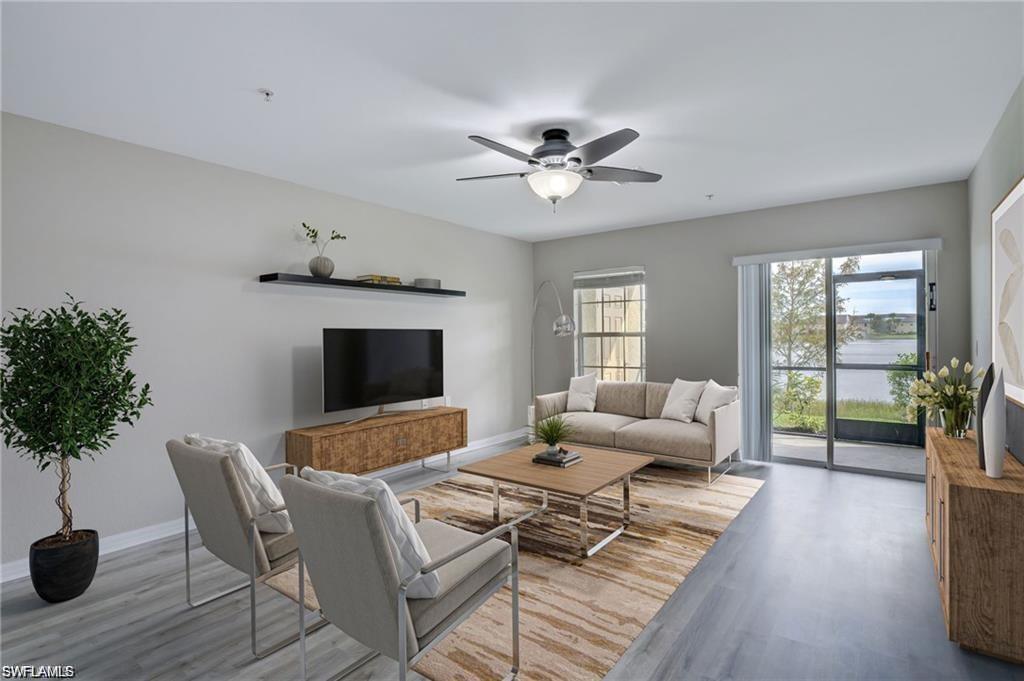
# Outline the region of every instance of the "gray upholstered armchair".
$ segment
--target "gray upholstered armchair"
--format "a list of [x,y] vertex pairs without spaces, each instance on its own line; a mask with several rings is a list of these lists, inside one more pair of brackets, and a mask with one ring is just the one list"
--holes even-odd
[[[374,499],[312,483],[289,475],[280,483],[300,549],[299,619],[305,618],[302,567],[307,566],[324,617],[344,632],[372,650],[333,678],[342,678],[381,653],[398,661],[399,681],[405,681],[409,668],[509,581],[512,591],[512,667],[507,679],[515,678],[519,665],[518,540],[515,526],[502,525],[481,536],[434,520],[420,520],[417,506],[416,528],[432,559],[415,575],[403,581],[393,559],[383,519]],[[406,589],[416,576],[437,571],[442,589],[435,598],[407,599]],[[300,646],[301,670],[305,679],[305,638],[302,634]],[[510,544],[496,538],[505,534],[510,535]]]
[[[257,517],[251,512],[230,456],[191,446],[179,440],[170,440],[165,445],[185,499],[185,541],[186,599],[189,606],[195,608],[236,592],[248,586],[250,591],[250,629],[252,654],[258,658],[262,658],[299,639],[299,632],[262,650],[257,648],[256,584],[293,566],[299,558],[294,533],[262,533],[256,527]],[[248,575],[247,581],[196,601],[192,599],[191,574],[190,511],[206,549],[228,565]],[[322,619],[308,626],[310,632],[325,625],[327,621]],[[295,466],[279,464],[266,469],[273,470]],[[269,512],[284,510],[276,507]]]

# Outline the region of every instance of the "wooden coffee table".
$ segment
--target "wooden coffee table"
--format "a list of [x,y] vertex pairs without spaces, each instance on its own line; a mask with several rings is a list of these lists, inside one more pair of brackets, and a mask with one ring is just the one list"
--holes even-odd
[[[521,447],[491,458],[460,467],[458,471],[492,479],[493,488],[493,518],[496,523],[500,522],[500,483],[536,489],[542,492],[542,505],[510,522],[517,524],[548,509],[548,492],[569,497],[579,502],[580,555],[585,558],[593,555],[622,533],[630,521],[630,475],[656,460],[652,457],[611,450],[576,446],[570,447],[581,454],[583,460],[578,464],[565,468],[533,463],[531,458],[547,446],[541,443]],[[606,487],[622,481],[622,524],[591,547],[588,534],[588,498]]]

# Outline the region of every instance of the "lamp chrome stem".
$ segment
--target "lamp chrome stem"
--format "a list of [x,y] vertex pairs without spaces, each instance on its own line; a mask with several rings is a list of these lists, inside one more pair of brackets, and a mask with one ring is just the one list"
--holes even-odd
[[[552,280],[544,280],[537,288],[533,302],[531,321],[531,400],[536,396],[535,379],[535,336],[536,314],[541,294],[546,285],[550,285],[555,295],[559,311],[559,320],[566,318],[561,298],[556,285]],[[569,327],[573,329],[575,328],[573,320],[569,316]],[[566,335],[571,335],[571,331]]]

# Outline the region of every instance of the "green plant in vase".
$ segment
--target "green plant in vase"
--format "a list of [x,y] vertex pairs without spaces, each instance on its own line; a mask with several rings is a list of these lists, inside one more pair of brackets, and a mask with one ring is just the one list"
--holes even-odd
[[118,424],[135,425],[144,407],[151,404],[149,384],[137,387],[135,374],[126,365],[137,344],[123,311],[114,308],[91,313],[71,297],[59,307],[37,311],[20,308],[4,322],[0,334],[0,349],[3,355],[0,384],[3,400],[0,410],[0,425],[5,445],[33,461],[40,471],[56,470],[59,478],[58,494],[55,500],[62,519],[59,531],[30,545],[29,570],[37,593],[48,602],[60,602],[80,595],[89,586],[95,573],[98,554],[98,533],[94,530],[74,529],[70,500],[71,462],[93,457],[109,448],[116,436]]
[[559,414],[545,419],[536,423],[534,429],[536,438],[548,445],[548,452],[552,454],[558,452],[558,444],[566,440],[573,434],[573,430],[563,416]]
[[333,274],[334,264],[332,260],[324,255],[327,246],[335,240],[346,240],[347,236],[343,235],[332,229],[329,237],[321,238],[319,230],[302,221],[302,226],[305,232],[305,238],[317,251],[317,255],[310,260],[308,265],[312,275],[317,277],[328,278]]
[[972,375],[973,368],[970,362],[962,363],[955,357],[950,360],[949,366],[943,366],[938,372],[926,371],[921,379],[914,380],[909,389],[910,401],[908,413],[915,417],[922,409],[930,417],[939,416],[946,435],[961,439],[965,437],[975,408],[978,390],[975,386],[975,380],[984,374],[984,370],[979,370],[976,375]]

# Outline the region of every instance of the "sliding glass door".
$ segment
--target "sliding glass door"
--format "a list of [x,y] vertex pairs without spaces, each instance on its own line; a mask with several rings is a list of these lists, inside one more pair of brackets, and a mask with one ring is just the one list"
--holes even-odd
[[923,474],[924,419],[907,413],[909,384],[924,371],[926,343],[925,290],[923,252],[914,252],[842,258],[781,262],[772,264],[771,299],[773,460],[820,464],[833,468],[916,477]]
[[827,263],[825,259],[772,263],[771,268],[771,383],[773,436],[771,457],[807,462],[825,463],[827,459],[827,437],[826,390],[828,346],[826,342],[826,317],[827,293],[825,272]]

